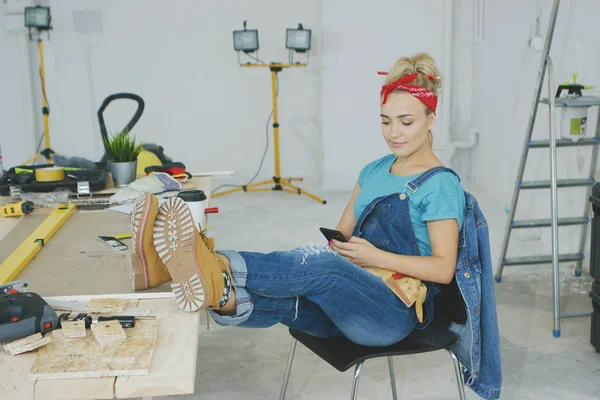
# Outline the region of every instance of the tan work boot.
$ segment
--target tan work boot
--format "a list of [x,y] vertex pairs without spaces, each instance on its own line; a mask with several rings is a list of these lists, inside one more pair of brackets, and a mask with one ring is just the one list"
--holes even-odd
[[143,193],[134,201],[131,217],[131,225],[132,243],[134,250],[131,256],[131,266],[132,286],[134,290],[142,290],[151,288],[172,280],[167,269],[158,255],[154,247],[152,234],[154,223],[158,208],[158,199],[153,195],[149,193]]
[[156,250],[166,266],[173,280],[171,286],[178,305],[182,310],[192,312],[208,308],[219,309],[219,303],[222,298],[225,287],[224,271],[232,281],[231,270],[214,251],[214,239],[206,237],[203,233],[198,232],[187,204],[181,198],[175,197],[169,199],[160,206],[154,225],[154,242]]

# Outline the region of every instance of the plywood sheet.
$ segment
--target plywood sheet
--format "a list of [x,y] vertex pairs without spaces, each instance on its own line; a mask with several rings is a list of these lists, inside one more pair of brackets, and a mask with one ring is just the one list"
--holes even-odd
[[[64,336],[60,330],[50,331],[52,342],[38,350],[36,361],[31,370],[30,375],[37,380],[48,379],[85,378],[116,376],[139,375],[148,374],[152,360],[158,334],[159,319],[154,320],[138,320],[134,328],[125,329],[128,338],[124,342],[103,347],[97,342],[95,337],[89,334],[84,338],[69,339]],[[125,363],[105,362],[104,359],[113,357],[121,353],[127,354],[137,360],[133,363]]]
[[150,309],[152,314],[164,321],[159,327],[159,334],[151,369],[149,374],[145,376],[123,376],[116,379],[115,390],[116,397],[120,399],[159,396],[191,394],[194,392],[196,369],[199,329],[207,329],[204,325],[200,325],[200,312],[191,313],[180,310],[173,299],[160,299],[158,300],[140,300],[138,306],[144,308]]
[[34,350],[51,342],[51,339],[48,337],[43,337],[40,332],[32,335],[13,341],[4,345],[4,349],[12,355],[20,354]]
[[125,306],[127,305],[128,301],[127,299],[109,298],[105,298],[101,299],[95,298],[97,299],[90,299],[86,307],[86,313],[115,313],[124,311]]

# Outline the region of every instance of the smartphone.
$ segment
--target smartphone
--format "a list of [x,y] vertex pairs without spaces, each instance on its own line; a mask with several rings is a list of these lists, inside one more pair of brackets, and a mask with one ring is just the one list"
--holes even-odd
[[333,239],[343,242],[347,242],[348,241],[344,235],[339,231],[321,227],[320,230],[327,240],[329,241]]

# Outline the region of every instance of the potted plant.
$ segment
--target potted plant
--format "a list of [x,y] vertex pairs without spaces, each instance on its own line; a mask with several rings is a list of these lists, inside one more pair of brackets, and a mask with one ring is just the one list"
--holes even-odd
[[136,179],[137,161],[138,156],[143,149],[142,145],[136,141],[135,137],[130,135],[128,131],[125,130],[120,132],[114,133],[111,137],[104,140],[109,167],[115,187],[120,188],[126,187]]

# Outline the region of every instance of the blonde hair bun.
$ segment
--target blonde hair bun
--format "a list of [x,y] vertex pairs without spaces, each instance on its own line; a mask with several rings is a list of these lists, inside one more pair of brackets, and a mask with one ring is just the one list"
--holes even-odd
[[[432,57],[426,53],[422,52],[409,57],[405,56],[400,58],[396,61],[387,75],[385,82],[385,84],[395,81],[408,74],[418,73],[417,77],[409,84],[417,85],[429,90],[436,95],[438,95],[438,91],[443,85],[439,68]],[[428,78],[427,75],[431,75],[439,77],[439,79],[433,78]]]

